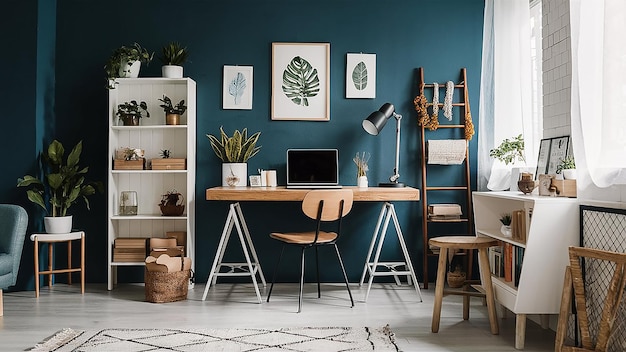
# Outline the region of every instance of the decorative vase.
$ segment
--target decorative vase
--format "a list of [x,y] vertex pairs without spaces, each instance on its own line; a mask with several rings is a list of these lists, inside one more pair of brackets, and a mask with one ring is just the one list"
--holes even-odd
[[358,176],[357,180],[357,184],[359,188],[367,188],[368,186],[368,181],[367,176]]
[[222,186],[224,187],[247,186],[247,163],[222,163]]
[[121,62],[120,68],[118,73],[120,78],[137,78],[139,75],[141,65],[141,61],[136,60],[132,62],[124,61]]
[[119,215],[126,216],[133,215],[137,215],[138,206],[138,202],[137,195],[136,191],[122,191],[120,195]]
[[72,228],[72,216],[50,217],[44,217],[44,225],[46,233],[51,234],[55,234],[70,233]]
[[532,174],[526,173],[522,173],[521,178],[518,182],[518,186],[519,190],[523,192],[525,194],[531,194],[535,187],[535,183],[533,179],[532,178]]
[[562,171],[563,177],[564,179],[569,180],[575,180],[577,176],[577,174],[576,169],[563,169]]
[[178,65],[166,65],[162,66],[162,77],[167,78],[182,78],[183,76],[183,67]]
[[512,237],[511,225],[502,225],[500,229],[501,233],[506,237]]
[[180,115],[178,114],[166,114],[166,124],[169,125],[179,125],[180,123]]

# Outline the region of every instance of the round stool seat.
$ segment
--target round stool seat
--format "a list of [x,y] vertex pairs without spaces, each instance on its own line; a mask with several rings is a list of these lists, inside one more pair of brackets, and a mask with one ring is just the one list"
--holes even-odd
[[429,239],[429,244],[433,246],[442,248],[459,249],[475,249],[486,248],[498,245],[498,241],[492,238],[486,237],[478,237],[469,235],[467,236],[445,236],[437,237]]

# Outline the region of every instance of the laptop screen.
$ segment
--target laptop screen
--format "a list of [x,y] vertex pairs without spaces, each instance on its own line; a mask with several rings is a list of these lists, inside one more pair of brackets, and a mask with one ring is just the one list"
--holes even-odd
[[287,152],[287,187],[319,188],[324,187],[335,187],[339,185],[338,149],[289,149]]

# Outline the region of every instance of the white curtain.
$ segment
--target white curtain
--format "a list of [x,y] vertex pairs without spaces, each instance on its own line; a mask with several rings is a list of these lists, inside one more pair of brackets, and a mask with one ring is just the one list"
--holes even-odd
[[[535,156],[541,136],[534,136],[532,122],[530,44],[530,13],[528,0],[485,0],[480,100],[479,106],[478,159],[478,190],[503,190],[509,188],[511,170],[513,166],[531,166],[536,164]],[[526,164],[505,165],[489,156],[489,151],[500,144],[505,139],[512,139],[520,134],[524,136],[526,156]]]
[[626,30],[626,0],[570,0],[572,59],[572,86],[571,113],[574,154],[580,179],[583,171],[583,180],[589,178],[597,187],[607,187],[618,184],[626,184],[626,41],[624,37]]

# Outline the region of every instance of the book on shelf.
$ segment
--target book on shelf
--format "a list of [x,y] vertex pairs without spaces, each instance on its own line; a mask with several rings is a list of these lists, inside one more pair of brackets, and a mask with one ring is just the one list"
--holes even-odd
[[505,243],[504,246],[504,281],[509,282],[513,281],[513,246],[509,243]]
[[511,225],[512,238],[517,241],[524,243],[526,242],[526,214],[525,210],[521,209],[520,210],[516,210],[511,213],[512,220]]
[[117,248],[143,248],[145,252],[147,238],[116,238],[114,241],[114,247]]
[[462,215],[461,206],[458,204],[432,204],[428,206],[428,214],[440,216],[445,215],[453,215],[458,216]]
[[443,221],[460,220],[460,215],[429,215],[429,219],[432,220],[439,221]]

